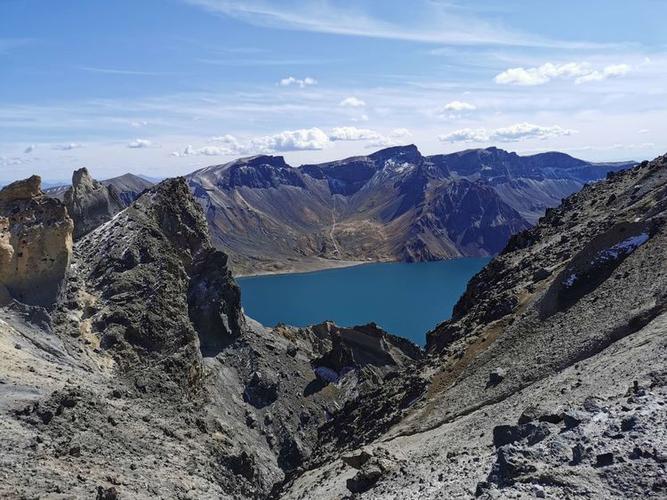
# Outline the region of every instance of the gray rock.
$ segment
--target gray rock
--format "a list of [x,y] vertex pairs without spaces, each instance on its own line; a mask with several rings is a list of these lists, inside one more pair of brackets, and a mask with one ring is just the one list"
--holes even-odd
[[121,199],[119,194],[113,186],[106,186],[92,178],[86,168],[82,168],[74,172],[72,180],[72,186],[64,193],[64,202],[70,215],[74,221],[74,238],[77,240],[97,227],[108,221],[119,212],[124,209],[125,205]]

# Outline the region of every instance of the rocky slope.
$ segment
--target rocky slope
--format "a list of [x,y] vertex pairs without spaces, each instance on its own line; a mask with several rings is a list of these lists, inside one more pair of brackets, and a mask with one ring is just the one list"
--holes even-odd
[[[71,265],[67,269],[60,295],[47,309],[28,306],[37,295],[25,294],[23,302],[11,300],[0,312],[0,497],[139,498],[265,497],[309,456],[316,441],[318,428],[346,402],[365,388],[378,385],[398,369],[422,357],[422,351],[403,339],[396,338],[372,325],[341,329],[329,323],[303,329],[281,326],[271,331],[243,316],[238,289],[226,266],[226,255],[212,247],[205,218],[183,179],[168,180],[144,193],[135,203],[80,239],[74,246]],[[24,203],[38,203],[43,197],[32,180],[9,189],[30,196]],[[57,200],[50,202],[67,212]]]
[[235,269],[241,273],[300,270],[348,264],[352,261],[398,260],[407,262],[444,259],[463,256],[487,256],[499,252],[512,234],[527,228],[541,216],[546,208],[556,206],[562,198],[581,188],[584,183],[602,178],[607,172],[627,168],[629,164],[592,164],[557,152],[524,157],[494,148],[467,151],[448,155],[422,156],[414,145],[386,149],[370,155],[317,165],[289,166],[282,157],[264,156],[242,159],[223,165],[208,167],[187,176],[190,187],[206,213],[214,244],[229,254]]
[[[40,308],[12,299],[0,311],[0,496],[15,498],[392,498],[660,498],[666,496],[667,394],[667,266],[667,156],[588,186],[545,214],[536,227],[513,236],[501,254],[472,280],[450,319],[428,334],[428,353],[371,325],[342,328],[327,322],[304,329],[280,325],[270,330],[243,316],[240,297],[223,253],[214,248],[203,212],[182,178],[166,181],[144,193],[135,203],[76,242],[56,303]],[[44,199],[37,189],[29,188],[28,205]],[[31,181],[12,189],[24,193]]]
[[[667,248],[667,156],[586,187],[547,213],[535,228],[514,236],[503,252],[472,280],[450,319],[428,335],[429,359],[381,387],[360,396],[361,404],[348,404],[321,433],[317,457],[306,466],[307,471],[288,482],[282,493],[287,498],[334,498],[357,493],[366,498],[424,498],[457,497],[510,498],[629,498],[662,497],[666,494],[667,352],[667,310],[665,252]],[[396,415],[400,402],[417,401]],[[415,376],[427,386],[416,394]],[[397,402],[380,411],[387,401]]]

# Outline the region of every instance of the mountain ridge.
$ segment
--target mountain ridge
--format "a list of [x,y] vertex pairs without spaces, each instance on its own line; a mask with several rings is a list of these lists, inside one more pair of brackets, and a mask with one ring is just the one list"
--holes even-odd
[[[604,178],[607,172],[627,168],[631,163],[597,164],[578,159],[563,153],[551,152],[522,156],[496,148],[472,149],[450,154],[423,156],[414,144],[383,149],[366,156],[356,156],[329,162],[291,167],[282,156],[259,155],[203,168],[186,176],[193,192],[205,211],[215,245],[229,254],[236,273],[281,272],[326,267],[344,262],[411,261],[437,260],[465,256],[487,256],[499,252],[511,235],[536,223],[545,210],[589,182]],[[463,226],[475,229],[464,234]]]

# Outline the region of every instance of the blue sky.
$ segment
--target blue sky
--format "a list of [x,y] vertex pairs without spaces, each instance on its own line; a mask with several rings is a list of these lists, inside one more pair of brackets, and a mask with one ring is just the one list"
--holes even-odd
[[38,173],[48,180],[68,179],[72,170],[85,164],[100,179],[129,171],[154,176],[174,175],[256,153],[282,154],[294,165],[368,153],[388,145],[414,143],[427,154],[494,145],[525,154],[554,149],[592,160],[646,159],[665,152],[663,128],[667,118],[667,36],[664,29],[667,3],[659,0],[606,0],[543,2],[516,0],[307,1],[231,0],[0,0],[0,181]]

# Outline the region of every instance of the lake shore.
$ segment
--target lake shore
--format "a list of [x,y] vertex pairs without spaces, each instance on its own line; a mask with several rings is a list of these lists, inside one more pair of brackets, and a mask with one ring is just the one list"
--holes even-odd
[[284,267],[274,270],[261,270],[257,272],[248,273],[242,272],[233,272],[235,278],[245,278],[261,276],[281,275],[300,274],[314,272],[332,269],[339,269],[359,266],[369,264],[385,262],[399,262],[391,260],[366,260],[362,261],[346,260],[315,259],[311,260],[304,260],[296,262],[291,262]]

